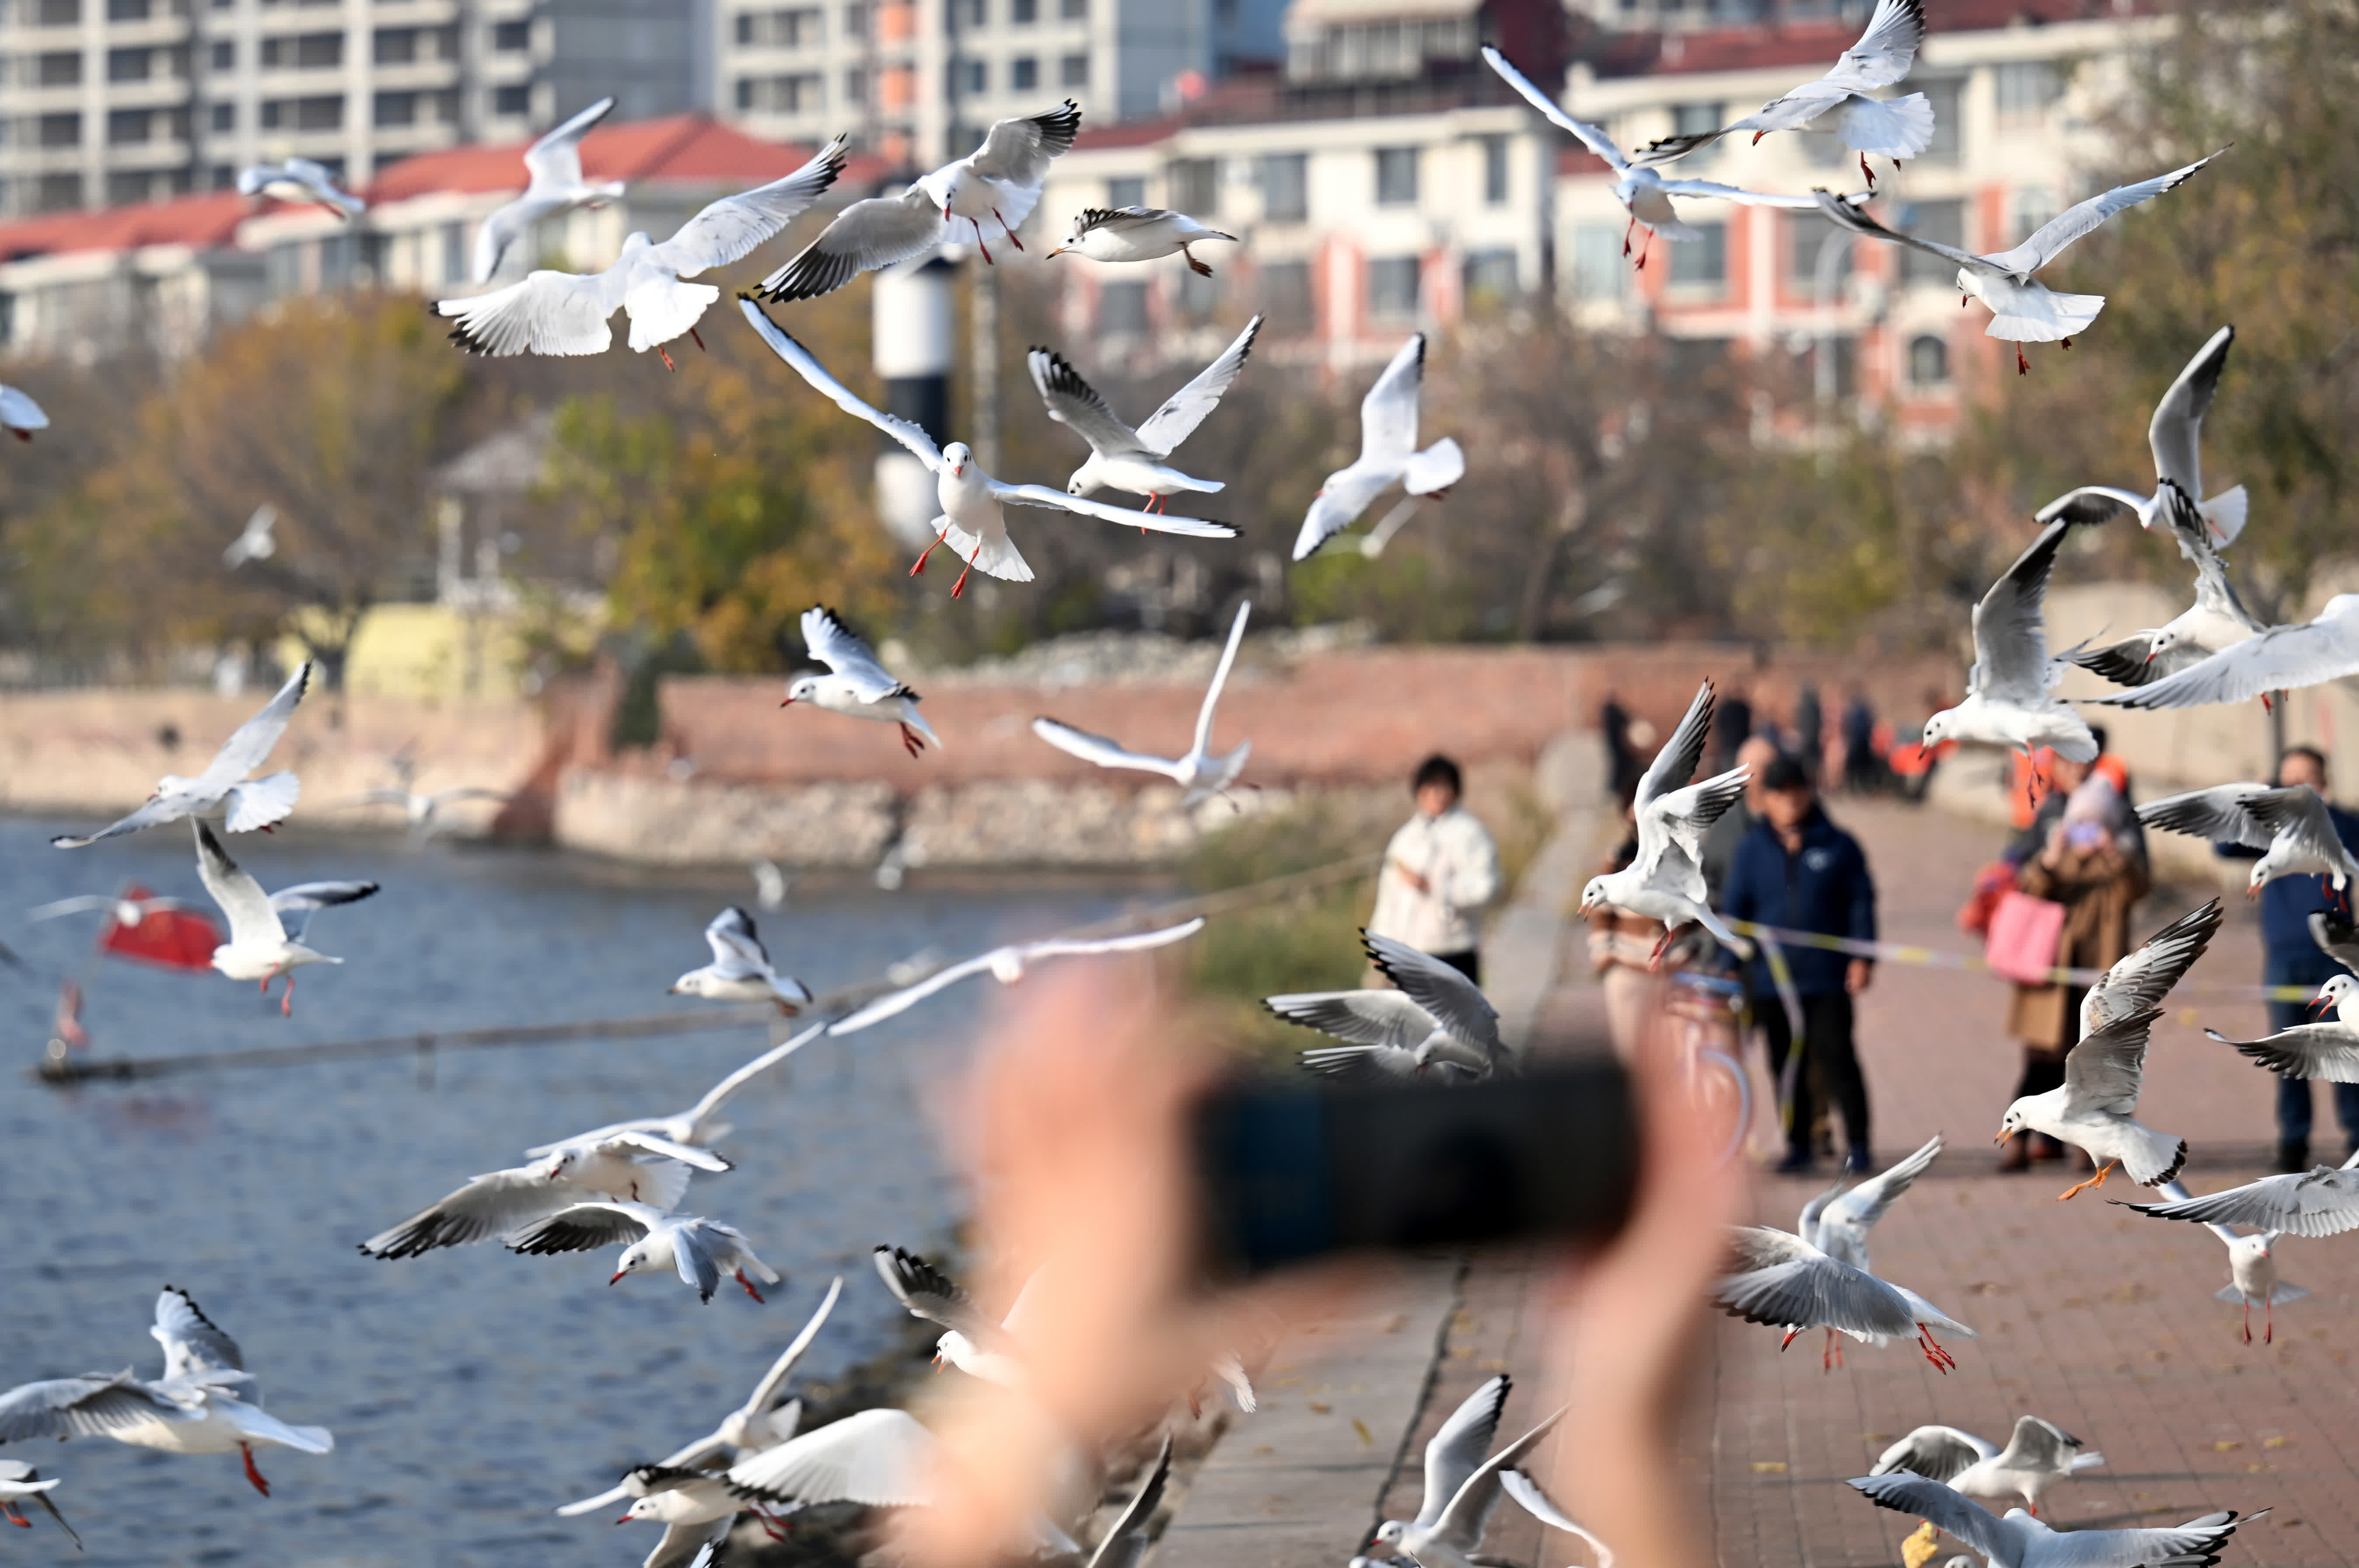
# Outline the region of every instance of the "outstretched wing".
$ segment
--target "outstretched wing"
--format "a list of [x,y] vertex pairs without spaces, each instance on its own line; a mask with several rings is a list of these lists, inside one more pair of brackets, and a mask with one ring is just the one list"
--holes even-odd
[[428,1209],[360,1244],[361,1252],[383,1260],[412,1257],[438,1248],[470,1244],[514,1230],[570,1205],[579,1189],[558,1189],[527,1166],[479,1175]]
[[820,297],[842,287],[862,273],[886,267],[926,254],[942,241],[947,227],[941,212],[915,184],[897,196],[871,198],[847,205],[810,244],[762,281],[761,291],[770,300],[788,302]]
[[2182,671],[2143,687],[2096,700],[2105,705],[2136,708],[2161,708],[2245,701],[2269,691],[2301,688],[2359,673],[2359,596],[2338,596],[2310,622],[2275,626],[2218,652]]
[[2117,187],[2074,205],[2046,223],[2015,249],[1987,257],[1988,263],[2010,274],[2023,276],[2040,269],[2077,240],[2086,235],[2112,216],[2176,188],[2228,149],[2224,147],[2191,164],[2140,182]]
[[2332,913],[2321,911],[2309,915],[2309,928],[2314,942],[2321,950],[2352,973],[2359,976],[2359,927]]
[[1535,83],[1527,78],[1495,48],[1484,44],[1481,54],[1496,74],[1548,120],[1574,137],[1618,173],[1630,168],[1630,160],[1600,126],[1574,119]]
[[1878,1507],[1919,1517],[1993,1561],[2017,1561],[2017,1548],[2002,1520],[1940,1481],[1901,1472],[1849,1480],[1847,1484],[1859,1490]]
[[1234,538],[1236,529],[1224,523],[1122,508],[1036,484],[1009,484],[991,479],[990,490],[1001,503],[1065,511],[1117,524],[1164,533],[1197,537]]
[[2208,1224],[2240,1225],[2316,1238],[2337,1235],[2359,1227],[2359,1171],[2320,1167],[2308,1173],[2275,1175],[2207,1195],[2164,1203],[2139,1203],[2121,1205],[2153,1217]]
[[1495,1065],[1506,1050],[1497,1031],[1497,1012],[1477,986],[1457,968],[1393,938],[1364,931],[1362,939],[1372,960],[1386,976],[1458,1039],[1483,1050]]
[[1142,1486],[1108,1530],[1088,1563],[1088,1568],[1127,1568],[1136,1562],[1144,1544],[1143,1534],[1163,1497],[1172,1460],[1172,1437],[1167,1433],[1160,1445],[1156,1461]]
[[2216,897],[2155,933],[2146,942],[2112,966],[2085,997],[2082,1008],[2082,1033],[2093,1033],[2130,1014],[2155,1010],[2201,955],[2223,922],[2222,902]]
[[2142,1070],[2152,1025],[2161,1015],[2160,1009],[2149,1009],[2108,1019],[2101,1028],[2087,1033],[2068,1053],[2065,1064],[2065,1085],[2071,1108],[2127,1117],[2134,1112],[2142,1086]]
[[[1937,1133],[1909,1156],[1831,1201],[1820,1213],[1821,1249],[1864,1269],[1866,1235],[1890,1207],[1931,1164],[1942,1151],[1943,1139]],[[1830,1244],[1830,1230],[1839,1233],[1849,1254]]]
[[1863,237],[1908,246],[1978,272],[1990,273],[2000,270],[1992,260],[1930,240],[1887,228],[1870,216],[1855,201],[1822,189],[1813,189],[1817,209],[1837,226]]
[[2323,798],[2307,784],[2268,789],[2247,798],[2244,805],[2260,827],[2276,838],[2289,838],[2305,856],[2332,864],[2346,857]]
[[228,920],[232,943],[245,946],[285,941],[285,932],[278,913],[255,880],[233,861],[209,827],[201,818],[190,817],[201,882]]
[[801,168],[774,182],[709,203],[663,243],[650,248],[649,256],[685,277],[740,260],[774,236],[817,200],[841,174],[848,151],[848,141],[839,135]]
[[1033,731],[1040,739],[1068,754],[1103,768],[1145,771],[1176,777],[1180,771],[1178,763],[1171,760],[1129,752],[1114,740],[1041,716],[1032,721]]
[[1147,451],[1168,457],[1203,422],[1242,373],[1264,319],[1256,313],[1216,359],[1174,394],[1137,428],[1137,439]]
[[306,690],[313,666],[310,660],[301,663],[269,702],[229,737],[200,778],[210,784],[225,785],[242,780],[266,759],[288,727]]
[[[2224,1541],[2234,1532],[2236,1514],[2221,1510],[2175,1528],[2070,1532],[2058,1539],[2059,1550],[2042,1560],[2057,1568],[2100,1568],[2110,1563],[2136,1563],[2149,1568],[2209,1568],[2219,1561]],[[2270,1511],[2265,1509],[2245,1517],[2248,1522]]]
[[1424,1452],[1424,1495],[1417,1523],[1429,1526],[1437,1520],[1466,1483],[1482,1465],[1492,1446],[1512,1381],[1506,1374],[1490,1377],[1462,1402],[1429,1442]]
[[1863,92],[1897,83],[1908,74],[1925,35],[1925,18],[1921,0],[1880,0],[1859,38],[1821,80],[1851,92]]
[[881,429],[919,459],[930,471],[939,472],[942,466],[940,452],[930,437],[919,426],[878,410],[866,404],[830,373],[802,344],[776,325],[755,299],[740,296],[742,312],[772,351],[814,388],[844,410]]
[[2190,503],[2201,502],[2200,443],[2201,425],[2213,397],[2235,333],[2233,325],[2222,327],[2197,352],[2158,402],[2149,426],[2149,444],[2158,479],[2177,486]]
[[2043,615],[2044,594],[2054,558],[2071,524],[2061,520],[2049,524],[1988,590],[1973,612],[1973,632],[1976,657],[1971,689],[1986,697],[1996,695],[2028,702],[2044,701],[2048,689],[2049,660]]
[[517,283],[481,295],[439,301],[436,312],[458,322],[450,338],[470,352],[497,358],[530,352],[559,357],[601,354],[613,344],[608,319],[622,301],[620,270],[612,270],[582,276],[554,270],[535,270]]
[[2284,1077],[2304,1080],[2320,1079],[2338,1083],[2359,1083],[2359,1036],[2339,1022],[2300,1023],[2256,1040],[2234,1040],[2207,1028],[2207,1036],[2234,1047],[2238,1052]]
[[615,99],[610,95],[597,101],[537,139],[521,157],[529,178],[528,193],[572,190],[584,183],[579,145],[588,131],[614,108]]
[[893,695],[908,695],[899,680],[886,670],[864,641],[847,628],[831,608],[821,606],[803,611],[799,627],[809,653],[850,684],[862,702],[874,702]]
[[1215,708],[1223,687],[1234,664],[1250,615],[1251,600],[1240,602],[1231,631],[1201,708],[1193,740],[1192,752],[1197,756],[1207,755]]
[[166,1381],[209,1370],[244,1371],[242,1352],[234,1340],[208,1318],[186,1291],[167,1284],[158,1295],[151,1334],[164,1348]]
[[1369,466],[1386,465],[1396,469],[1406,463],[1416,451],[1426,338],[1422,332],[1413,335],[1396,354],[1364,396],[1361,406],[1362,442],[1360,463]]
[[1020,226],[1036,205],[1051,160],[1071,148],[1083,117],[1075,102],[1068,98],[1059,109],[1037,116],[999,120],[992,125],[981,147],[971,157],[970,166],[976,174],[1002,183],[998,216],[1010,230]]
[[1050,417],[1076,431],[1100,456],[1147,450],[1141,436],[1119,420],[1096,390],[1059,353],[1036,347],[1027,353],[1027,370]]
[[1439,1027],[1432,1016],[1404,992],[1391,989],[1313,993],[1288,993],[1264,998],[1264,1006],[1278,1017],[1358,1044],[1411,1052]]
[[658,1212],[639,1204],[595,1201],[578,1203],[524,1227],[504,1239],[511,1250],[534,1256],[591,1250],[611,1245],[627,1245],[644,1238],[650,1231],[649,1218]]
[[270,906],[281,914],[311,911],[350,903],[369,898],[380,891],[380,884],[367,881],[321,881],[297,884],[279,890],[269,896]]
[[2261,826],[2244,804],[2247,797],[2265,792],[2269,786],[2253,783],[2236,783],[2172,795],[2136,807],[2136,817],[2147,827],[2266,850],[2274,836]]
[[192,1420],[201,1416],[201,1408],[184,1408],[125,1371],[110,1377],[95,1374],[27,1383],[0,1395],[0,1442],[102,1435],[152,1421]]
[[1961,1430],[1944,1425],[1930,1424],[1917,1428],[1884,1451],[1869,1472],[1872,1477],[1903,1472],[1946,1483],[1976,1463],[1995,1456],[1999,1451],[1992,1444]]
[[742,1460],[727,1473],[727,1481],[739,1494],[777,1502],[849,1501],[874,1507],[920,1507],[934,1501],[930,1479],[941,1461],[939,1440],[905,1411],[879,1408],[862,1411]]
[[912,1315],[964,1335],[980,1347],[1008,1343],[1001,1325],[984,1314],[964,1290],[922,1258],[899,1248],[879,1245],[872,1254],[877,1271],[889,1291]]
[[1680,721],[1637,784],[1634,805],[1640,815],[1658,797],[1686,785],[1695,773],[1708,740],[1715,700],[1714,687],[1709,679],[1701,685]]

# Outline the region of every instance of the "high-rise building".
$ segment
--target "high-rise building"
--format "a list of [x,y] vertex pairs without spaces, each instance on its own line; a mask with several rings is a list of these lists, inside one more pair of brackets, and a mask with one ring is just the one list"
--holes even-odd
[[689,112],[710,103],[714,31],[712,0],[0,0],[0,212],[10,215],[132,202],[232,185],[243,165],[298,155],[323,164],[353,186],[408,155],[470,142],[511,139],[549,124],[611,91],[625,119]]
[[1241,65],[1283,58],[1282,0],[719,0],[715,111],[765,137],[810,142],[844,131],[889,159],[932,162],[970,150],[997,118],[1041,112],[1070,96],[1094,125],[1164,114]]

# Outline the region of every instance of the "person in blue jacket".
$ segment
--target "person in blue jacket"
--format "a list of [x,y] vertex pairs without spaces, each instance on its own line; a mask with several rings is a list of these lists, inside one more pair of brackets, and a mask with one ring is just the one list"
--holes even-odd
[[[1723,893],[1722,914],[1756,924],[1866,942],[1876,939],[1875,887],[1859,844],[1828,818],[1800,762],[1781,755],[1764,771],[1762,817],[1737,848]],[[1802,1058],[1796,1061],[1791,1024],[1759,944],[1745,973],[1753,1013],[1764,1027],[1772,1067],[1784,1089],[1788,1152],[1777,1169],[1787,1174],[1809,1170],[1815,1096],[1823,1091],[1842,1115],[1849,1150],[1843,1169],[1860,1174],[1873,1171],[1868,1099],[1854,1044],[1854,999],[1872,983],[1873,962],[1838,951],[1786,942],[1781,946],[1802,1017]]]
[[[2263,981],[2267,986],[2295,986],[2312,992],[2326,980],[2345,971],[2316,946],[2307,925],[2310,914],[2329,909],[2342,914],[2324,878],[2307,874],[2276,878],[2261,890],[2260,901],[2265,954]],[[2310,1080],[2279,1076],[2276,1085],[2278,1139],[2276,1168],[2282,1173],[2310,1169],[2310,1141],[2314,1120],[2314,1089]],[[2359,817],[2332,804],[2326,757],[2315,747],[2298,745],[2288,749],[2279,759],[2276,781],[2278,785],[2308,784],[2325,799],[2336,833],[2346,848],[2359,853]],[[2344,1136],[2343,1157],[2359,1147],[2359,1085],[2334,1084],[2334,1108]],[[2309,1011],[2301,1001],[2271,1000],[2267,1005],[2272,1032],[2310,1021]],[[2261,851],[2228,842],[2214,847],[2225,858],[2256,859]]]

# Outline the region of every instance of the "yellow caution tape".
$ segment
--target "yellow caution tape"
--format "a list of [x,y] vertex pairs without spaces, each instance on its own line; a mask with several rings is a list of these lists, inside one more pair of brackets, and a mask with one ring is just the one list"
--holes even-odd
[[[1890,963],[1964,971],[1989,971],[1990,966],[1982,955],[1950,952],[1917,946],[1854,939],[1730,919],[1725,922],[1739,934],[1762,939],[1773,954],[1778,945],[1810,947]],[[2212,984],[2183,987],[2174,994],[2183,998],[2199,995],[2218,999],[2309,1001],[2315,999],[2316,989],[2308,987],[2235,984]],[[2088,986],[2104,978],[2104,969],[2057,967],[2047,971],[2047,983]],[[1772,958],[1773,970],[1784,969],[1783,955]]]

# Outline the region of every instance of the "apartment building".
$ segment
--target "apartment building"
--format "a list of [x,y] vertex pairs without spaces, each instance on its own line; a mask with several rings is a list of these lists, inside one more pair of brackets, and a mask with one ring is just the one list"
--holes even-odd
[[1284,50],[1279,26],[1286,0],[721,0],[716,111],[767,138],[809,141],[845,132],[891,162],[934,163],[971,149],[995,119],[1042,112],[1070,96],[1094,125],[1160,114],[1249,63],[1275,61]]
[[[1933,437],[1951,427],[1974,387],[2015,372],[2012,350],[1985,337],[1986,310],[1960,308],[1952,268],[1924,254],[1843,235],[1815,214],[1683,200],[1681,214],[1703,237],[1682,245],[1653,241],[1642,270],[1622,254],[1628,216],[1613,198],[1611,170],[1568,142],[1557,157],[1555,239],[1567,306],[1593,327],[1658,327],[1700,364],[1732,350],[1788,358],[1813,397]],[[2117,149],[2099,118],[2127,85],[2135,54],[2163,23],[2151,8],[2080,0],[1946,0],[1909,80],[1893,91],[1926,92],[1938,118],[1928,152],[1897,171],[1880,159],[1875,171],[1882,222],[1981,254],[2004,249],[2083,194]],[[1649,34],[1617,40],[1570,71],[1562,98],[1576,116],[1605,125],[1621,146],[1724,123],[1823,70],[1857,36],[1856,14],[1765,27]],[[1767,190],[1862,189],[1858,162],[1832,135],[1792,134],[1722,141],[1665,171]]]
[[1263,351],[1347,366],[1388,357],[1408,331],[1450,325],[1468,312],[1551,287],[1556,134],[1503,87],[1478,58],[1486,42],[1560,70],[1565,41],[1559,0],[1296,0],[1288,17],[1285,71],[1244,75],[1160,120],[1084,131],[1074,149],[1053,167],[1042,206],[1044,233],[1062,233],[1082,209],[1145,203],[1184,211],[1239,238],[1198,248],[1215,276],[1200,277],[1177,259],[1120,267],[1062,259],[1067,332],[1114,350],[1148,341],[1190,353],[1223,321],[1257,309],[1266,317]]

